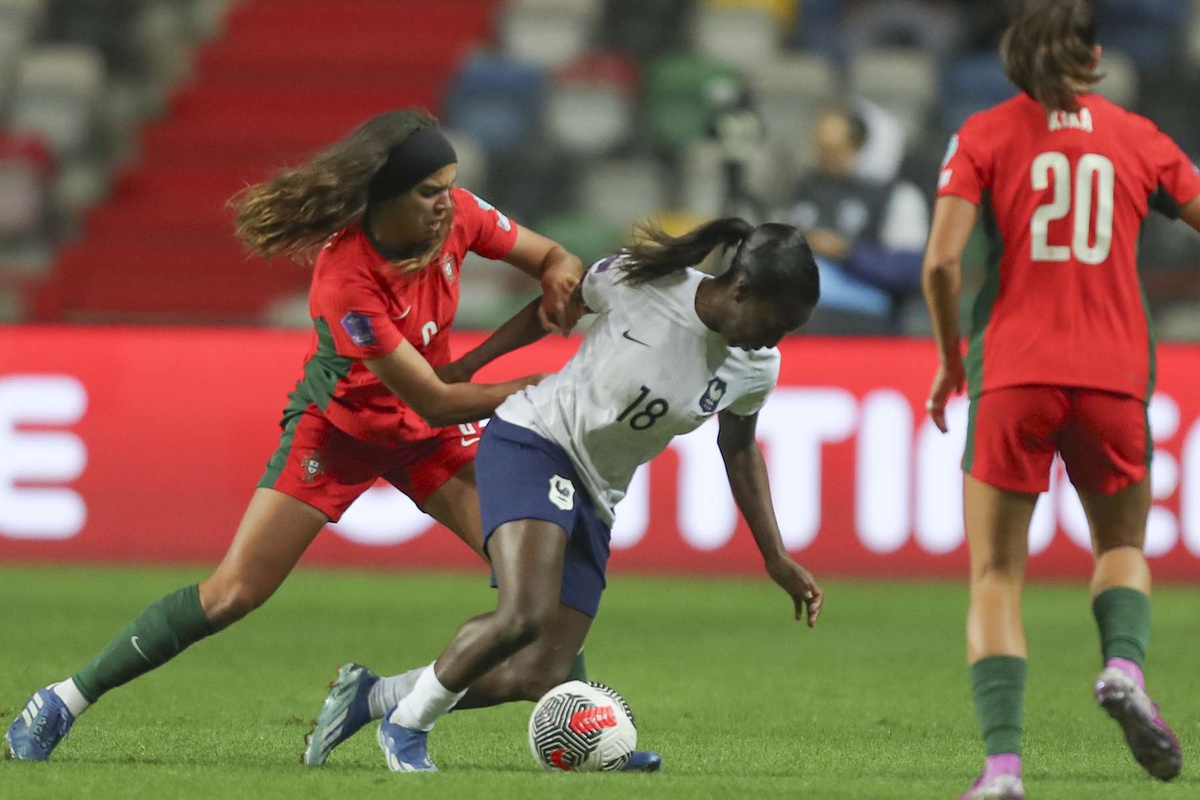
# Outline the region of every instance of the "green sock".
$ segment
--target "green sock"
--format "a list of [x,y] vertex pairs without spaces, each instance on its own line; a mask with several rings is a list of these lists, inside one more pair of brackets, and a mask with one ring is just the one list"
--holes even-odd
[[72,677],[76,686],[89,702],[94,703],[106,692],[124,684],[164,664],[187,647],[211,634],[213,629],[202,608],[198,585],[192,585],[174,591],[151,604],[108,644],[104,650]]
[[1138,590],[1124,587],[1109,589],[1101,593],[1093,600],[1092,608],[1099,630],[1103,657],[1105,661],[1115,658],[1123,658],[1143,667],[1150,636],[1151,605],[1149,597]]
[[588,681],[588,676],[584,652],[581,650],[577,655],[577,657],[568,675],[567,681],[573,680]]
[[1021,755],[1021,741],[1023,729],[1023,699],[1027,669],[1026,659],[1009,656],[993,656],[981,660],[970,666],[970,676],[975,707],[981,733],[985,743],[988,756],[1004,754]]

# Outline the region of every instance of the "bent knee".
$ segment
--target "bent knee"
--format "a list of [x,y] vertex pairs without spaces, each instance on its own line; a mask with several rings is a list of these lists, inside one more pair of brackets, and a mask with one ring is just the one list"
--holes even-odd
[[273,593],[274,587],[264,587],[242,579],[223,580],[215,576],[201,584],[201,601],[206,615],[216,628],[223,628],[243,618],[265,603]]

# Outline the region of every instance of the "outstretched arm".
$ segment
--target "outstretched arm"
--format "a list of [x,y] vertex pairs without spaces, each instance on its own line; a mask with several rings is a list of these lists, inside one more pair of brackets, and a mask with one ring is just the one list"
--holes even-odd
[[435,368],[438,377],[447,383],[469,382],[476,372],[488,364],[504,355],[541,339],[548,333],[540,319],[542,297],[533,300],[491,334],[483,343],[454,361]]
[[744,417],[723,411],[719,416],[720,429],[718,441],[734,498],[751,531],[770,577],[793,598],[796,620],[805,619],[809,627],[813,627],[818,619],[823,601],[823,592],[809,573],[791,558],[782,541],[773,507],[765,462],[755,436],[757,415]]
[[[492,334],[480,345],[453,362],[434,368],[437,375],[446,383],[469,382],[477,371],[501,356],[539,340],[547,334],[543,314],[543,296],[533,300]],[[582,302],[581,283],[576,285],[567,306],[567,314],[574,319],[579,319],[583,314],[594,313]]]
[[402,340],[398,347],[389,354],[376,358],[364,359],[363,363],[380,379],[382,383],[433,427],[438,427],[474,421],[490,416],[509,395],[540,380],[542,376],[535,375],[497,384],[445,383],[420,353],[407,340]]

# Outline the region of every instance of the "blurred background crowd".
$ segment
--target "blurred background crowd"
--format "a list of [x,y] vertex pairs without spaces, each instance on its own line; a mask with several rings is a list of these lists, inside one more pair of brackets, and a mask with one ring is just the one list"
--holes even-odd
[[[249,258],[235,241],[225,200],[239,189],[305,157],[379,111],[416,104],[439,114],[460,152],[460,183],[516,219],[591,260],[627,241],[633,221],[649,218],[676,233],[720,214],[793,222],[806,230],[823,266],[824,298],[810,330],[829,334],[926,335],[929,327],[919,295],[919,272],[936,174],[949,137],[969,114],[1012,96],[996,50],[1007,16],[1004,0],[44,0],[0,0],[0,321],[307,325],[307,269]],[[1200,158],[1200,0],[1099,0],[1104,79],[1099,91],[1150,118]],[[1180,226],[1152,218],[1142,238],[1142,277],[1163,338],[1200,339],[1200,240]],[[536,288],[515,270],[480,260],[464,264],[460,326],[493,327],[523,303]],[[978,283],[984,245],[978,235],[969,251],[968,276]]]

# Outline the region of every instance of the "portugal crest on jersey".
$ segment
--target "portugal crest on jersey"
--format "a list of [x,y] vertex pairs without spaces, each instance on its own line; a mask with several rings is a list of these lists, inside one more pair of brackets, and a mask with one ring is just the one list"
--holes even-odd
[[441,267],[444,275],[447,281],[452,283],[455,281],[456,277],[454,270],[454,259],[452,255],[446,254],[443,259]]
[[701,409],[706,413],[713,413],[717,408],[721,399],[726,392],[727,388],[727,384],[719,378],[713,378],[708,384],[704,394],[700,399],[699,404]]
[[303,473],[301,478],[306,482],[312,482],[319,475],[323,473],[324,468],[321,462],[319,452],[314,451],[305,455],[300,464]]

